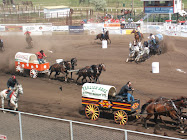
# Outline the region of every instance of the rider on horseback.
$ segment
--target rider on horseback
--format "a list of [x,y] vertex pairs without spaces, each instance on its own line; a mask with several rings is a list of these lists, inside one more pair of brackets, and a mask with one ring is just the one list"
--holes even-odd
[[44,61],[44,57],[47,57],[42,49],[41,51],[36,53],[39,63],[39,64],[46,63]]
[[15,76],[14,75],[10,78],[9,79],[7,82],[7,88],[8,86],[7,95],[7,99],[10,100],[10,96],[13,91],[12,90],[15,86],[16,83],[18,85],[19,84],[18,81],[17,81]]
[[[134,101],[134,99],[133,94],[132,96],[129,92],[128,94],[128,91],[134,91],[134,90],[131,86],[131,82],[129,81],[128,80],[127,84],[122,87],[118,95],[120,95],[124,97],[127,97],[127,102],[130,102],[131,100]],[[131,98],[131,99],[130,100],[130,98]]]
[[140,27],[139,27],[135,29],[136,33],[139,35],[140,41],[141,39]]
[[156,44],[156,39],[154,34],[153,36],[152,32],[148,38],[151,39],[147,42],[150,44],[151,42],[152,40],[155,46]]
[[102,34],[103,40],[105,36],[105,34],[106,32],[104,28],[103,27]]

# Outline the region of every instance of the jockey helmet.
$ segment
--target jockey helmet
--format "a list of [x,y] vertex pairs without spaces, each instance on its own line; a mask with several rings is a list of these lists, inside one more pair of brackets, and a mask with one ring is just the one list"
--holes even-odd
[[150,36],[154,35],[152,34],[151,32]]
[[45,51],[41,50],[40,53],[43,53]]

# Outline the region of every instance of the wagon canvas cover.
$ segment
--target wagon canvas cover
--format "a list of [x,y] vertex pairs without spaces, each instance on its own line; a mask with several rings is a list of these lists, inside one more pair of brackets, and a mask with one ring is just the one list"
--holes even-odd
[[97,84],[89,83],[85,83],[82,87],[82,97],[85,97],[97,99],[108,100],[108,95],[114,95],[112,94],[116,93],[116,88],[114,86],[108,85]]

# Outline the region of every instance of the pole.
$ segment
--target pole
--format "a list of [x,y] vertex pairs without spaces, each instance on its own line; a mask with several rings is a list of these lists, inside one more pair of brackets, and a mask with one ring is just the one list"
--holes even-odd
[[134,9],[134,0],[132,0],[132,13]]

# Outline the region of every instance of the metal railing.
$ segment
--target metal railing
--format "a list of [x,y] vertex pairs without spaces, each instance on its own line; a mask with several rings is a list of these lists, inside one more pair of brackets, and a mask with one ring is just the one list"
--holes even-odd
[[75,121],[63,119],[40,115],[22,112],[9,110],[0,108],[1,111],[11,112],[10,113],[6,113],[0,112],[0,133],[3,135],[7,136],[7,140],[47,140],[45,139],[54,140],[88,140],[86,139],[93,140],[91,139],[96,140],[94,139],[101,140],[115,140],[113,139],[122,140],[132,140],[136,139],[143,140],[147,139],[148,140],[168,139],[183,140],[179,138],[177,138],[164,136],[134,131],[99,125],[87,123]]

